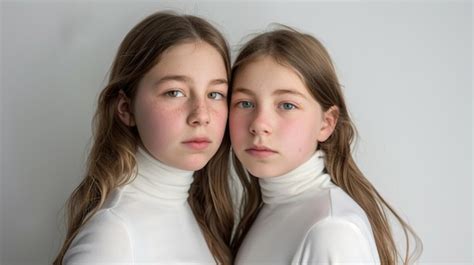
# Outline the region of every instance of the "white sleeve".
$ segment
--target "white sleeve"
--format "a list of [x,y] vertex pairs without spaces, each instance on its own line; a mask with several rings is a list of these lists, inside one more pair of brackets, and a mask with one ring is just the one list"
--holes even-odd
[[358,226],[354,223],[344,219],[331,217],[321,221],[314,225],[307,235],[305,240],[298,251],[298,264],[336,264],[353,265],[380,264],[378,258],[372,254],[370,244],[373,239],[366,236]]
[[82,227],[80,231],[74,239],[66,252],[62,263],[66,265],[93,264],[121,264],[133,262],[133,254],[129,234],[126,227],[121,218],[110,210],[102,210],[95,215]]

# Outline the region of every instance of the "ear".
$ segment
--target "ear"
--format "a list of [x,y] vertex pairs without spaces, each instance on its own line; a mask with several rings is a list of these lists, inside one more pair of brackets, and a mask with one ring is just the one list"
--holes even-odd
[[326,111],[322,114],[322,125],[318,135],[317,140],[319,142],[323,142],[325,141],[330,137],[334,130],[336,126],[338,120],[339,114],[339,110],[337,106],[332,106]]
[[130,127],[135,126],[135,122],[132,110],[132,106],[131,101],[125,94],[122,89],[119,92],[119,100],[117,106],[117,112],[120,119],[125,125],[130,126]]

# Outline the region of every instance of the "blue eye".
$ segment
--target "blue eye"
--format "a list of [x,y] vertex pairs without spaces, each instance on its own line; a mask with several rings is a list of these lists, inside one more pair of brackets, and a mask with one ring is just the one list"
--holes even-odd
[[171,90],[173,91],[169,91],[164,94],[168,96],[171,97],[183,97],[184,95],[181,91],[175,90]]
[[238,107],[245,109],[253,108],[254,106],[254,104],[249,101],[241,101],[237,103]]
[[208,94],[208,98],[218,100],[224,99],[225,97],[222,93],[216,92],[212,92]]
[[283,103],[280,105],[280,109],[281,108],[285,110],[291,110],[296,108],[296,106],[294,104],[290,103]]

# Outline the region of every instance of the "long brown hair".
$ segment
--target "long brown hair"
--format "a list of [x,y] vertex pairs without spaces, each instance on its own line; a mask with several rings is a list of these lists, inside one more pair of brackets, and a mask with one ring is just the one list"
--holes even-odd
[[[318,148],[326,152],[325,163],[327,172],[331,175],[332,181],[347,193],[358,203],[368,216],[376,242],[381,264],[386,265],[398,264],[401,258],[403,264],[411,264],[420,256],[422,247],[421,241],[414,231],[381,196],[374,187],[365,177],[354,161],[351,152],[351,145],[356,135],[356,129],[350,118],[334,66],[328,52],[318,40],[310,35],[299,32],[283,25],[282,28],[261,34],[253,38],[243,47],[234,64],[232,71],[233,78],[242,67],[256,59],[265,56],[270,56],[279,63],[293,69],[299,74],[309,91],[325,111],[334,106],[338,107],[339,113],[338,119],[333,133],[327,140],[318,144]],[[254,176],[249,176],[243,184],[245,196],[242,201],[242,215],[232,245],[232,249],[235,254],[256,217],[262,205],[262,201],[258,182]],[[406,245],[406,249],[402,256],[396,246],[390,226],[390,220],[387,214],[391,214],[400,225],[404,232]],[[234,164],[237,173],[241,175],[243,180],[246,173],[242,165],[234,156]],[[410,237],[415,241],[414,251],[410,250]]]
[[[174,14],[169,12],[157,12],[147,17],[130,30],[122,42],[112,65],[108,83],[99,96],[97,109],[93,122],[94,127],[93,144],[87,162],[85,177],[78,187],[74,190],[67,203],[67,232],[63,245],[53,264],[61,264],[65,253],[82,226],[103,204],[108,195],[114,188],[129,183],[135,177],[134,170],[136,165],[135,154],[140,140],[136,127],[128,127],[121,122],[116,112],[120,91],[124,92],[133,102],[139,81],[160,60],[160,55],[170,47],[187,42],[203,41],[214,47],[220,54],[225,62],[227,77],[230,78],[230,56],[227,43],[219,31],[206,21],[195,16]],[[222,264],[232,264],[232,256],[229,246],[234,222],[231,197],[227,180],[227,167],[230,144],[227,128],[223,140],[216,154],[203,169],[195,172],[193,183],[190,188],[188,202],[203,233],[208,246],[216,261]]]

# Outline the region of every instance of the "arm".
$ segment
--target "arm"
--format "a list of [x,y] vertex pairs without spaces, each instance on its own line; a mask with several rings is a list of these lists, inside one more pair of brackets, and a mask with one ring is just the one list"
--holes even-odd
[[121,218],[110,210],[102,210],[90,219],[81,229],[72,242],[63,259],[63,264],[69,265],[84,264],[106,264],[133,263],[132,249],[129,234],[126,227]]

